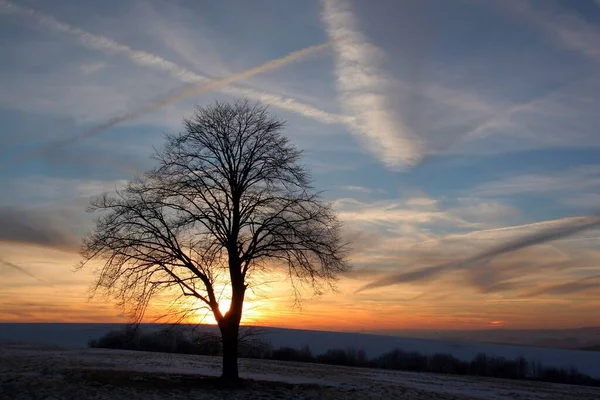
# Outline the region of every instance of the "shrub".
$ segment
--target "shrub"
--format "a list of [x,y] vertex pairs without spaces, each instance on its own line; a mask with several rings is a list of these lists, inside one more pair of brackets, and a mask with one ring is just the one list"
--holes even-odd
[[429,372],[441,373],[454,374],[458,374],[463,375],[468,374],[469,370],[469,363],[460,360],[450,354],[441,354],[437,353],[430,357],[428,361]]
[[381,356],[371,364],[377,368],[392,369],[412,371],[427,371],[428,360],[427,357],[417,352],[405,352],[400,349],[396,349]]
[[91,339],[88,343],[88,347],[99,348],[107,348],[127,350],[138,350],[138,348],[140,337],[140,330],[136,327],[127,327],[121,330],[109,332],[100,338],[98,339]]

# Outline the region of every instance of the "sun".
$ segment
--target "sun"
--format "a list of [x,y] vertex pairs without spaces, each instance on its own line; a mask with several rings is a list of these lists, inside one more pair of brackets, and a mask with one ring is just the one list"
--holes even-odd
[[[242,317],[241,324],[252,324],[260,320],[260,302],[256,301],[245,301],[242,308]],[[212,312],[204,308],[199,310],[197,313],[197,322],[203,324],[217,325],[217,323]],[[221,313],[224,314],[229,310],[231,303],[231,299],[223,299],[218,302]]]
[[227,299],[224,299],[219,301],[219,309],[224,316],[226,314],[229,309],[231,304],[231,300]]

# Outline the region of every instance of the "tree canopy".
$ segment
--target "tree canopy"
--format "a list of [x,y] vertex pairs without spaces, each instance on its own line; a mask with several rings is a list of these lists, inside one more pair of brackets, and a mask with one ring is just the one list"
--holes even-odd
[[[341,239],[341,226],[332,208],[312,186],[309,171],[300,164],[301,152],[283,134],[284,122],[270,115],[264,105],[240,101],[233,103],[216,103],[206,107],[197,107],[193,116],[184,120],[183,133],[167,135],[164,147],[153,154],[158,165],[111,195],[107,194],[93,200],[89,210],[101,212],[94,230],[83,239],[81,267],[93,260],[100,260],[102,265],[97,271],[95,289],[116,297],[123,306],[132,307],[137,319],[142,316],[150,300],[159,292],[176,289],[182,295],[196,298],[212,311],[223,336],[224,376],[237,378],[237,361],[228,373],[225,354],[238,351],[232,343],[237,339],[246,289],[256,272],[280,269],[286,272],[295,288],[297,283],[308,284],[317,292],[325,285],[332,285],[338,274],[348,269],[347,246]],[[215,289],[216,284],[227,284],[231,290],[230,310],[220,310]]]

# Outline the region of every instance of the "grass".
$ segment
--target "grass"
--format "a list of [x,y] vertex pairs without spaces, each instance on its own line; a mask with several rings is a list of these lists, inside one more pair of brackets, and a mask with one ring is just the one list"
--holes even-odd
[[321,389],[321,386],[313,384],[297,384],[247,379],[241,379],[235,383],[224,381],[218,377],[187,374],[156,373],[122,370],[93,370],[71,369],[63,372],[67,381],[75,383],[85,383],[95,385],[108,385],[116,387],[139,388],[157,390],[187,390],[220,391],[240,390],[249,391],[277,391],[314,390]]

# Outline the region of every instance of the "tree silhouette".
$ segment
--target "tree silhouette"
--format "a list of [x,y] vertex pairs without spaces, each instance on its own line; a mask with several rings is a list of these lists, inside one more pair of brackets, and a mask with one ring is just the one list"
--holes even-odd
[[[223,347],[222,379],[238,380],[237,347],[243,302],[251,279],[260,271],[282,270],[286,272],[297,295],[297,284],[308,285],[317,292],[333,284],[338,273],[347,270],[346,246],[340,239],[340,225],[330,205],[324,202],[312,186],[309,172],[299,164],[301,153],[282,133],[285,123],[268,114],[266,107],[246,101],[232,103],[216,103],[207,107],[198,107],[192,118],[184,119],[184,132],[167,136],[166,145],[153,156],[159,165],[112,195],[104,195],[92,201],[90,211],[102,211],[94,230],[83,239],[81,268],[94,259],[103,263],[96,273],[95,289],[116,297],[122,306],[132,307],[135,316],[141,319],[151,298],[157,294],[177,290],[179,295],[195,297],[211,311],[220,329]],[[229,285],[231,296],[229,310],[220,310],[215,285]]]

